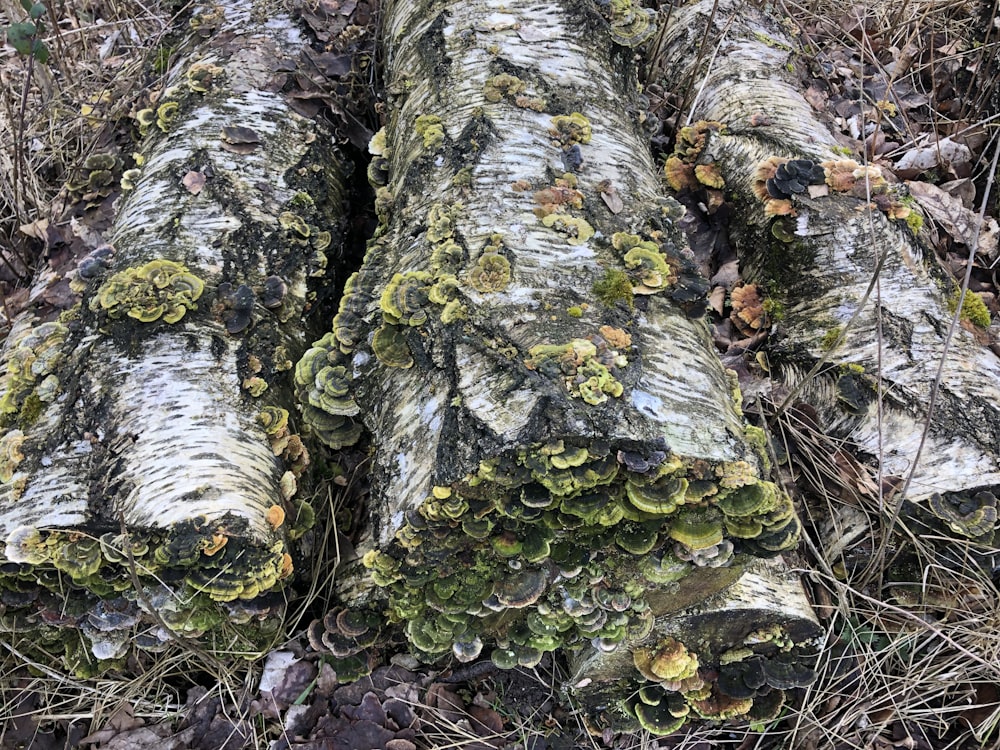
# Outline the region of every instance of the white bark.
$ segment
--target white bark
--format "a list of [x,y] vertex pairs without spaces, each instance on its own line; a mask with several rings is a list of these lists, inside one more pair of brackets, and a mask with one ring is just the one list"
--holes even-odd
[[[569,645],[628,653],[650,635],[656,614],[676,608],[678,597],[693,604],[738,579],[750,555],[738,554],[724,569],[699,568],[732,556],[732,540],[674,545],[690,513],[707,513],[723,528],[716,502],[736,487],[763,484],[759,456],[745,432],[733,381],[713,353],[704,323],[689,319],[680,303],[697,287],[675,219],[678,206],[665,198],[644,137],[629,113],[635,97],[632,51],[612,44],[594,7],[571,3],[478,0],[464,3],[393,2],[385,8],[386,78],[393,108],[384,144],[373,141],[373,151],[387,158],[389,179],[376,204],[387,216],[334,321],[334,332],[316,344],[297,369],[297,380],[311,407],[326,401],[333,416],[361,414],[377,446],[372,500],[377,548],[364,557],[417,652],[436,659],[451,650],[460,660],[474,659],[486,643],[497,665],[534,665],[545,651]],[[609,270],[630,271],[618,232],[641,236],[673,262],[675,282],[654,290],[634,279],[636,306],[602,302],[594,286]],[[646,490],[662,499],[662,510],[638,515],[625,486],[647,486],[639,456],[667,478],[692,485],[679,511],[664,488]],[[587,399],[576,377],[595,356],[582,352],[599,338],[622,359],[605,365],[621,388]],[[565,203],[555,212],[582,233],[574,236],[536,214],[545,189],[579,190],[582,204]],[[664,586],[645,580],[642,565],[655,566],[653,555],[690,573],[691,580]],[[758,609],[813,624],[799,588],[791,605],[774,596]],[[511,277],[484,291],[476,274],[491,254],[506,259]],[[538,347],[572,344],[562,369],[548,370]],[[647,551],[627,552],[621,535],[641,529],[655,538]],[[572,143],[559,128],[571,119],[590,131]],[[606,508],[600,520],[577,507],[591,501]],[[699,559],[697,564],[673,560],[674,549]],[[454,242],[451,259],[442,260],[442,244]],[[483,534],[469,531],[479,523],[493,526]],[[397,343],[384,349],[387,332]]]
[[[5,559],[22,563],[14,577],[49,568],[71,540],[116,537],[123,523],[132,539],[145,541],[149,552],[135,551],[135,565],[145,588],[138,605],[161,602],[160,617],[194,635],[230,617],[214,600],[251,599],[276,588],[291,573],[287,531],[296,517],[293,478],[303,469],[280,457],[259,416],[264,407],[289,400],[291,363],[308,341],[303,319],[309,275],[321,275],[325,261],[315,247],[279,225],[278,215],[290,210],[337,238],[343,198],[340,169],[328,129],[295,114],[277,91],[276,62],[297,55],[301,38],[290,18],[246,1],[204,11],[196,17],[214,19],[208,36],[191,35],[158,100],[180,103],[167,134],[153,124],[141,147],[146,160],[131,192],[123,193],[108,241],[113,248],[107,271],[89,283],[78,306],[65,316],[57,358],[12,404],[4,434],[9,478],[0,488],[0,540],[7,540]],[[204,282],[204,292],[179,321],[143,323],[100,303],[100,293],[116,274],[160,259],[179,263]],[[26,336],[57,314],[42,301],[43,290],[61,279],[48,269],[37,279],[29,308],[15,324],[3,357],[10,363]],[[128,561],[103,559],[99,573],[72,576],[64,595],[86,602],[95,579],[110,583],[135,605]],[[234,335],[226,331],[232,301],[216,295],[221,283],[252,289],[252,325]],[[250,128],[259,142],[239,154],[226,149],[223,128]],[[262,305],[265,278],[280,276],[289,289],[280,307]],[[194,66],[217,66],[206,92],[188,90],[187,79]],[[202,553],[179,563],[174,552],[153,563],[156,548],[186,542]],[[186,188],[181,179],[197,170],[207,179],[200,193]],[[46,373],[58,379],[58,387],[38,400]],[[4,390],[21,387],[9,367]],[[260,398],[249,390],[268,384]],[[288,515],[282,526],[275,505]],[[229,538],[218,552],[218,535]],[[315,206],[302,196],[311,191]]]
[[[785,245],[770,234],[771,223],[752,191],[756,165],[767,157],[808,158],[817,161],[844,159],[833,150],[838,144],[796,88],[795,76],[788,69],[792,46],[779,30],[759,13],[738,3],[721,2],[707,31],[714,3],[700,2],[679,9],[664,42],[664,67],[683,77],[691,74],[700,45],[718,45],[718,54],[694,73],[701,87],[692,118],[723,121],[727,131],[713,138],[702,160],[719,164],[740,218],[731,225],[739,243],[744,274],[765,283],[787,307],[778,327],[780,337],[771,354],[773,376],[795,387],[863,303],[863,310],[829,358],[834,374],[822,374],[805,386],[801,397],[819,408],[826,432],[848,441],[887,477],[906,478],[912,469],[926,418],[928,402],[952,315],[946,300],[954,287],[902,221],[892,221],[877,209],[863,210],[864,201],[835,193],[812,200],[797,195],[794,242]],[[906,498],[921,503],[934,494],[974,495],[977,489],[995,488],[1000,479],[1000,361],[966,330],[958,329],[951,343],[931,427]],[[868,391],[860,413],[852,413],[839,403],[836,382],[844,364],[863,367]],[[865,298],[879,255],[886,255],[877,292]],[[884,409],[880,420],[874,395],[875,378],[881,378]]]

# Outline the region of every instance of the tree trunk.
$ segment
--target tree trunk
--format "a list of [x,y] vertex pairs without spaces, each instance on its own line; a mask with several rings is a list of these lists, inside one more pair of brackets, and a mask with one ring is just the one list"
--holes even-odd
[[[6,540],[1,587],[6,590],[5,626],[50,634],[42,622],[83,628],[98,659],[119,658],[130,643],[136,621],[161,627],[138,641],[152,647],[169,637],[162,627],[191,636],[238,624],[224,648],[255,651],[282,620],[280,588],[293,570],[288,541],[301,533],[311,514],[295,501],[296,483],[309,458],[287,418],[292,363],[310,340],[303,324],[310,278],[324,275],[326,248],[337,248],[343,206],[342,165],[326,128],[295,114],[280,94],[279,62],[298,56],[298,32],[289,17],[246,2],[194,15],[191,34],[153,107],[137,114],[145,163],[121,176],[123,192],[108,243],[78,261],[76,270],[45,268],[34,286],[31,305],[15,324],[4,351],[2,493],[0,497],[0,539]],[[90,188],[117,189],[117,159],[88,160]],[[80,302],[61,314],[46,303],[46,291],[69,281]],[[57,634],[56,638],[79,644],[79,636]]]
[[[590,669],[618,663],[651,636],[658,615],[720,592],[749,591],[742,569],[757,555],[771,556],[797,543],[799,527],[788,496],[765,479],[762,434],[744,425],[733,381],[714,355],[700,314],[704,289],[675,223],[683,212],[665,196],[638,122],[632,48],[651,34],[647,11],[625,4],[604,20],[589,4],[570,2],[544,9],[519,1],[442,4],[394,2],[385,7],[386,78],[393,108],[387,129],[372,141],[374,179],[382,222],[360,272],[350,279],[332,331],[302,359],[296,374],[307,422],[335,448],[354,439],[353,416],[361,414],[375,441],[373,507],[377,548],[364,557],[377,584],[388,587],[391,617],[402,622],[415,653],[434,660],[450,652],[462,660],[475,659],[486,642],[496,644],[491,657],[499,666],[535,665],[544,653],[566,645],[583,650]],[[799,586],[758,585],[755,618],[725,649],[740,644],[754,628],[794,623],[810,638],[816,630]],[[706,632],[729,617],[724,595],[704,619]],[[780,579],[780,566],[764,566],[751,575]],[[717,701],[706,670],[700,699]],[[622,683],[618,701],[633,692]],[[721,715],[705,704],[703,715]]]
[[[722,121],[723,129],[703,122],[690,130],[704,135],[704,144],[670,161],[680,176],[695,165],[715,164],[737,211],[731,225],[745,277],[761,282],[783,310],[768,355],[770,377],[785,384],[779,400],[792,389],[818,412],[821,431],[846,441],[874,470],[884,487],[899,491],[907,481],[906,500],[924,506],[963,537],[978,537],[986,531],[976,520],[984,511],[996,519],[996,490],[1000,477],[1000,360],[976,340],[976,320],[988,326],[988,311],[977,315],[972,294],[951,340],[931,423],[914,470],[939,362],[944,354],[958,291],[919,239],[920,217],[900,186],[887,183],[877,167],[865,168],[842,157],[837,142],[799,92],[789,64],[791,45],[775,25],[756,11],[735,3],[702,2],[681,8],[663,41],[661,67],[702,83],[692,117],[704,121]],[[777,165],[788,159],[809,160],[819,171],[783,192]],[[720,45],[710,64],[699,62],[699,49]],[[902,499],[889,493],[884,510],[890,517]],[[822,358],[826,364],[806,375]]]

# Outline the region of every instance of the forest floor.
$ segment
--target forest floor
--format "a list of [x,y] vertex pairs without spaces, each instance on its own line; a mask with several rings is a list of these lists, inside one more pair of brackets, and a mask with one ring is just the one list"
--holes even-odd
[[[428,668],[407,656],[403,644],[386,642],[371,653],[368,676],[340,674],[309,645],[304,626],[326,612],[335,559],[316,562],[312,579],[321,583],[297,594],[283,638],[262,659],[222,663],[180,648],[130,659],[128,674],[86,680],[26,658],[17,641],[0,633],[0,748],[157,750],[262,748],[284,750],[453,748],[547,750],[578,748],[796,748],[937,750],[1000,747],[1000,687],[968,664],[996,664],[1000,658],[996,580],[983,580],[977,591],[958,591],[934,612],[922,611],[920,628],[902,608],[846,573],[842,586],[807,575],[807,586],[830,638],[819,681],[769,727],[689,726],[675,735],[590,733],[570,697],[559,693],[566,666],[547,657],[536,669],[501,671],[479,664]],[[903,3],[806,0],[770,5],[799,44],[794,60],[806,98],[847,148],[917,186],[912,192],[928,220],[927,240],[944,268],[961,278],[967,265],[966,230],[977,223],[992,155],[998,89],[984,84],[984,75],[999,75],[996,4],[939,0]],[[32,269],[91,223],[109,220],[112,196],[104,193],[87,212],[74,207],[63,187],[87,156],[115,140],[114,121],[127,128],[169,50],[171,29],[188,8],[133,0],[68,0],[45,11],[48,64],[34,64],[31,81],[15,30],[0,54],[0,201],[0,278],[7,321],[25,304]],[[359,163],[368,139],[379,126],[376,32],[378,0],[319,0],[296,8],[311,31],[328,74],[299,91],[303,108],[330,119]],[[754,285],[740,282],[737,258],[727,250],[725,195],[705,189],[678,196],[687,207],[690,244],[711,283],[713,339],[728,363],[751,359],[764,347],[772,320],[743,316],[732,294],[757,295]],[[797,487],[805,518],[823,517],[825,499],[870,476],[856,461],[801,424],[773,424],[790,451],[786,482]],[[665,157],[698,82],[671,89],[656,62],[647,67],[643,102],[654,149]],[[999,310],[996,198],[983,221],[970,288],[996,320]],[[342,508],[361,508],[366,494],[363,478],[364,453],[338,455],[329,512],[347,539],[351,530]],[[824,545],[815,524],[806,522],[807,544],[789,560],[796,569],[813,572]],[[357,262],[373,220],[368,207],[355,216]],[[0,26],[23,21],[26,14],[9,0],[0,4]],[[824,451],[817,479],[802,468],[811,455]],[[983,334],[983,344],[1000,354],[995,325]]]

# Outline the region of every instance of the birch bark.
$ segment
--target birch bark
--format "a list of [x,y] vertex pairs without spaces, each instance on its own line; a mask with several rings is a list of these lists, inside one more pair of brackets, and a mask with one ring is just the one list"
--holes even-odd
[[[966,538],[979,536],[974,518],[984,513],[996,520],[996,490],[1000,474],[1000,360],[976,340],[971,323],[963,323],[951,340],[926,443],[916,461],[938,365],[944,352],[957,291],[902,216],[911,206],[897,185],[885,184],[877,168],[870,169],[867,188],[860,164],[855,180],[832,135],[799,92],[790,64],[792,46],[781,30],[760,13],[737,4],[703,2],[680,8],[663,42],[662,66],[702,82],[692,119],[723,122],[726,129],[712,131],[704,148],[688,161],[718,166],[738,214],[732,226],[745,276],[761,282],[786,308],[768,354],[771,376],[791,388],[801,388],[799,397],[818,409],[823,431],[846,441],[888,487],[898,490],[912,473],[905,499],[922,507]],[[776,203],[761,201],[763,171],[758,166],[769,157],[805,159],[826,164],[827,195],[810,197],[806,191],[791,197],[792,215],[772,215]],[[718,49],[710,64],[697,61],[700,46]],[[884,511],[888,517],[904,498],[889,493]],[[806,374],[823,356],[828,364],[805,381]]]
[[[45,304],[43,291],[67,279],[51,269],[43,269],[4,349],[1,523],[3,586],[19,593],[19,606],[6,608],[5,625],[72,642],[73,635],[51,634],[42,621],[84,629],[96,658],[118,658],[133,640],[153,647],[168,637],[158,624],[194,637],[236,623],[235,648],[254,650],[256,638],[281,624],[280,589],[293,570],[288,543],[308,517],[295,500],[296,482],[309,458],[280,404],[289,402],[292,364],[309,340],[303,319],[310,278],[323,276],[327,253],[337,248],[344,199],[343,164],[325,127],[296,115],[281,98],[279,63],[296,58],[302,39],[290,16],[270,13],[261,3],[241,2],[196,11],[191,33],[153,108],[138,113],[145,162],[122,179],[135,187],[122,195],[107,244],[79,261],[69,281],[81,293],[79,304],[62,314]],[[143,589],[133,590],[132,562]]]
[[[331,333],[316,344],[296,369],[306,420],[335,446],[351,441],[354,416],[364,420],[375,440],[373,507],[376,548],[364,557],[376,583],[388,589],[390,617],[402,623],[414,651],[428,658],[475,659],[488,644],[498,666],[536,665],[543,653],[565,646],[584,650],[588,670],[601,670],[608,653],[620,651],[605,674],[629,660],[636,644],[663,640],[658,615],[739,585],[744,564],[795,545],[799,529],[789,498],[765,478],[759,433],[745,427],[733,381],[717,360],[698,315],[703,292],[676,224],[679,205],[665,197],[635,112],[634,52],[626,44],[647,38],[649,15],[636,5],[612,4],[603,18],[590,3],[477,2],[392,2],[385,7],[386,77],[391,109],[389,125],[371,144],[382,222],[360,272],[351,278]],[[813,636],[814,623],[797,583],[782,590],[793,602],[770,595],[742,625],[738,642],[763,621],[774,626],[794,621]],[[635,689],[627,680],[617,684],[613,720],[637,722],[633,706],[619,706]],[[579,691],[581,701],[608,705],[607,696]],[[706,620],[729,617],[722,602]],[[334,642],[345,628],[327,624]],[[715,694],[706,679],[703,698]]]

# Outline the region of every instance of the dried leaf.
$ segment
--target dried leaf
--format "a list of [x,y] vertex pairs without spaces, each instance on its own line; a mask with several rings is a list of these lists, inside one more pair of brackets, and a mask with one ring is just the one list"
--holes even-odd
[[[974,234],[977,218],[977,214],[963,205],[961,200],[935,185],[922,182],[907,182],[910,193],[926,214],[940,225],[957,243],[968,245]],[[997,255],[1000,227],[994,218],[988,217],[980,231],[977,252],[990,259]]]
[[721,316],[724,312],[725,300],[727,292],[725,287],[721,286],[717,286],[709,293],[708,300],[710,306],[715,312]]
[[503,730],[503,718],[495,710],[483,706],[473,705],[467,710],[470,716],[473,729],[479,736],[486,737],[493,735],[499,735]]
[[896,163],[896,171],[921,172],[945,164],[953,166],[966,164],[972,160],[970,148],[947,137],[921,147],[913,148],[902,156]]
[[602,199],[612,213],[617,214],[621,212],[624,208],[624,203],[617,190],[614,186],[609,184],[601,188],[601,195]]
[[224,141],[231,144],[259,144],[261,141],[259,134],[251,128],[240,126],[223,126],[221,130],[221,136]]
[[48,219],[43,218],[30,223],[19,226],[19,231],[26,235],[42,241],[47,242],[49,223]]
[[803,95],[807,102],[817,111],[825,111],[828,100],[828,95],[820,89],[814,86],[810,86],[806,90]]
[[203,173],[191,170],[182,177],[182,183],[190,193],[196,195],[200,193],[206,183],[206,179]]

